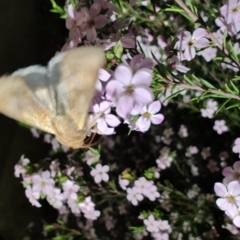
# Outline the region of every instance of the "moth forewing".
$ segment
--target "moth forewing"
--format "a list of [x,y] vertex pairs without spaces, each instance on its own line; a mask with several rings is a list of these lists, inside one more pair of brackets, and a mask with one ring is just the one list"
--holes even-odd
[[[40,66],[33,66],[29,69],[19,70],[14,74],[10,76],[4,76],[0,78],[0,112],[5,115],[16,120],[38,128],[42,130],[50,133],[54,133],[52,130],[51,123],[52,117],[51,104],[46,102],[48,98],[47,92],[43,90],[46,89],[45,82],[40,79],[46,77],[43,72],[37,70]],[[35,68],[37,72],[33,78],[31,84],[29,84],[29,76],[33,74]],[[36,80],[39,78],[40,82]]]
[[78,124],[80,130],[84,127],[89,108],[89,106],[93,96],[99,68],[103,67],[105,63],[105,56],[103,50],[99,48],[95,47],[82,47],[77,49],[71,50],[60,56],[61,57],[57,56],[52,59],[49,64],[49,77],[51,84],[49,85],[55,85],[55,100],[57,97],[57,103],[56,110],[57,114],[65,114],[66,110],[73,117]]
[[4,76],[0,78],[0,112],[9,117],[45,131],[51,133],[55,134],[56,138],[63,144],[72,148],[80,148],[83,144],[85,138],[89,127],[86,123],[86,119],[88,115],[89,107],[93,97],[99,68],[103,67],[105,63],[105,57],[104,52],[101,48],[95,47],[80,47],[82,48],[73,49],[67,52],[58,54],[49,63],[47,69],[40,66],[33,66],[19,70],[9,76]]
[[99,69],[105,65],[105,56],[103,50],[97,47],[84,47],[78,49],[75,51],[69,51],[67,55],[64,56],[61,65],[61,75],[65,80],[68,89],[67,94],[68,110],[69,114],[73,117],[78,125],[78,129],[84,129],[87,116],[89,111],[89,107],[93,97]]

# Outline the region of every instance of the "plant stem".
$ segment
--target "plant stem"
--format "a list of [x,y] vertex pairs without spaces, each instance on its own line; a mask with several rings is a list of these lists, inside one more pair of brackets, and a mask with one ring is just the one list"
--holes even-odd
[[179,86],[185,89],[197,90],[198,91],[206,92],[219,95],[225,96],[232,99],[240,100],[240,96],[239,96],[232,94],[224,92],[223,91],[219,92],[218,90],[210,89],[205,89],[201,87],[195,85],[191,85],[184,83],[177,83],[178,85]]

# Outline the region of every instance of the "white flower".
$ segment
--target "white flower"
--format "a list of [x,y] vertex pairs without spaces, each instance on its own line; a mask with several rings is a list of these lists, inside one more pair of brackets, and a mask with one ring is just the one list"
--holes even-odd
[[153,182],[151,181],[147,181],[145,177],[140,177],[139,179],[134,182],[135,187],[137,188],[139,193],[144,195],[147,196],[148,196],[149,189],[153,184]]
[[217,120],[214,122],[214,127],[212,128],[216,131],[217,131],[218,134],[222,134],[224,132],[228,131],[228,126],[227,128],[225,120]]
[[23,175],[24,175],[26,171],[25,172],[24,166],[28,165],[29,162],[30,164],[30,160],[24,157],[24,155],[22,155],[18,163],[19,164],[16,164],[14,168],[15,172],[14,170],[14,175],[19,178],[21,173]]
[[240,138],[237,138],[234,143],[234,145],[232,149],[233,152],[235,153],[239,153],[239,157],[240,155]]
[[29,185],[25,191],[25,193],[29,200],[32,205],[37,207],[41,207],[41,204],[36,200],[40,198],[40,192],[33,191],[33,190]]
[[127,198],[132,204],[136,206],[137,204],[138,206],[138,202],[143,200],[143,195],[139,193],[139,189],[135,187],[131,188],[127,188]]
[[92,209],[90,211],[84,212],[84,217],[88,219],[95,220],[100,216],[100,211],[99,211]]
[[125,179],[122,179],[120,175],[119,178],[119,183],[120,187],[124,190],[126,190],[128,185],[129,185],[129,180]]
[[49,171],[48,171],[41,172],[43,173],[33,175],[32,178],[33,190],[39,192],[41,192],[46,195],[51,195],[53,188],[54,184],[55,186],[55,181],[52,179]]
[[48,202],[55,208],[58,209],[62,208],[63,204],[63,196],[60,189],[56,188],[54,189],[53,190],[51,196],[47,198]]
[[172,229],[167,220],[160,220],[162,219],[158,220],[159,225],[159,229],[162,231],[167,231],[169,233],[173,232],[172,231]]
[[178,133],[181,138],[183,138],[188,137],[188,131],[185,125],[181,125],[179,130]]
[[82,202],[78,204],[82,212],[84,212],[84,213],[93,209],[94,209],[95,205],[91,200],[91,197],[86,197],[84,201],[85,202]]
[[156,199],[156,198],[160,197],[160,193],[157,191],[157,187],[154,185],[153,185],[148,189],[147,196],[148,197],[150,201],[155,201]]
[[77,194],[76,194],[80,188],[79,186],[75,184],[76,183],[70,180],[68,180],[62,184],[62,186],[64,193],[63,192],[64,196],[64,199],[71,199],[75,201],[76,199],[77,201]]
[[186,152],[185,155],[187,157],[191,157],[193,155],[198,153],[198,148],[195,146],[192,146],[188,147]]
[[157,233],[155,232],[159,232],[159,222],[156,220],[155,219],[153,215],[151,215],[153,214],[149,215],[148,219],[144,219],[144,223],[146,227],[147,231],[152,232],[150,233],[154,232]]
[[69,198],[67,202],[68,202],[68,206],[69,206],[72,212],[73,213],[78,216],[80,213],[81,212],[80,209],[79,205],[76,201],[76,200],[71,199],[73,198]]
[[98,164],[94,167],[96,168],[94,169],[89,173],[94,177],[94,181],[97,183],[101,183],[99,182],[103,181],[107,182],[109,179],[109,175],[107,173],[109,170],[109,166],[105,165],[105,166],[100,165],[102,164]]
[[83,159],[84,162],[85,160],[90,167],[93,163],[97,163],[99,161],[100,155],[101,154],[98,154],[90,150],[88,150],[85,154],[84,158]]

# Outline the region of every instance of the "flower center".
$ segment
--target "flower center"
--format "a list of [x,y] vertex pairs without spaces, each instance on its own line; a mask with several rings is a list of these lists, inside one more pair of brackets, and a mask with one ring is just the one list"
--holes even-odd
[[134,86],[132,85],[128,85],[126,88],[126,93],[132,94],[134,91]]
[[230,10],[234,13],[238,12],[239,9],[238,6],[235,6]]
[[191,46],[193,46],[195,44],[196,40],[192,38],[188,41],[188,45]]
[[89,26],[92,27],[94,26],[94,21],[95,20],[91,19],[88,21]]
[[143,115],[144,117],[148,119],[151,118],[152,114],[148,112],[145,112]]
[[234,179],[238,180],[240,176],[240,173],[236,172],[234,172],[233,175]]
[[230,195],[225,198],[227,199],[229,203],[235,203],[235,196]]

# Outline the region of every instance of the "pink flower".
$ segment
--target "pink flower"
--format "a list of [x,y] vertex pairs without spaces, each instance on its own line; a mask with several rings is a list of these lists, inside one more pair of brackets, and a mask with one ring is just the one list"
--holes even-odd
[[198,28],[192,34],[188,31],[184,31],[180,32],[177,36],[179,40],[180,41],[177,41],[174,48],[178,50],[184,51],[184,55],[185,59],[189,61],[193,59],[195,57],[196,53],[195,47],[198,48],[202,48],[206,47],[209,43],[208,39],[205,38],[206,34],[207,36],[206,30],[202,28]]
[[[99,114],[100,116],[97,121],[97,125],[96,126],[99,133],[100,131],[100,134],[104,134],[107,135],[115,133],[114,132],[114,127],[118,126],[120,124],[120,120],[115,116],[116,115],[110,114],[111,108],[111,103],[106,101],[104,101],[99,104],[96,104],[93,106],[93,110],[95,114]],[[108,127],[109,126],[111,127]]]
[[126,60],[122,61],[127,65],[131,65],[130,66],[132,69],[134,73],[143,68],[151,69],[156,65],[152,59],[150,58],[146,58],[144,54],[137,54],[139,55],[135,55],[131,60]]
[[234,145],[232,149],[233,152],[235,153],[239,153],[239,157],[240,155],[240,138],[237,138],[234,143]]
[[77,12],[75,8],[70,4],[68,7],[68,16],[66,19],[66,28],[70,30],[69,32],[69,36],[70,40],[76,41],[77,42],[81,42],[81,38],[83,37],[79,27],[81,26],[85,19],[85,15],[83,11],[81,11]]
[[107,24],[108,20],[105,15],[99,15],[101,10],[101,6],[100,4],[95,2],[91,6],[89,11],[87,8],[83,8],[82,10],[84,11],[86,17],[84,22],[81,26],[81,29],[84,35],[86,35],[87,40],[93,43],[94,42],[95,42],[97,35],[96,28],[98,29],[103,27]]
[[107,72],[107,71],[103,69],[99,69],[98,75],[98,79],[96,83],[96,90],[100,92],[102,92],[103,88],[101,81],[102,82],[107,82],[111,76],[111,74]]
[[169,66],[171,67],[172,71],[173,74],[176,75],[178,74],[177,71],[184,73],[188,72],[191,69],[189,68],[188,68],[183,65],[182,65],[180,60],[177,56],[173,56],[170,60],[169,58]]
[[240,207],[238,207],[235,211],[235,212],[232,216],[233,219],[232,219],[235,226],[238,226],[236,227],[240,228]]
[[149,86],[150,86],[152,79],[152,74],[150,70],[145,68],[139,69],[134,75],[132,68],[121,63],[116,69],[114,73],[114,80],[112,80],[107,84],[106,89],[107,98],[113,100],[116,104],[116,110],[117,114],[123,118],[127,118],[127,116],[131,111],[133,109],[134,103],[138,103],[147,104],[153,101],[153,95],[151,90]]
[[239,0],[228,0],[227,3],[228,4],[223,5],[220,9],[220,13],[222,17],[224,17],[227,23],[236,23],[240,21],[240,4]]
[[25,166],[29,164],[30,162],[30,160],[29,159],[24,157],[24,155],[22,155],[18,163],[18,165],[17,163],[14,167],[14,173],[15,177],[18,177],[19,178],[21,173],[22,177],[23,176],[25,175],[26,171],[24,167]]
[[[235,35],[239,32],[240,28],[240,22],[237,22],[227,23],[225,19],[221,17],[217,18],[216,18],[215,22],[218,27],[220,27],[219,31],[223,34],[226,30],[227,32],[230,36],[234,36]],[[223,41],[223,36],[222,36],[220,41],[218,42],[222,43]]]
[[202,50],[204,51],[198,52],[198,55],[201,55],[205,60],[205,61],[209,62],[210,61],[214,58],[216,57],[217,53],[217,49],[215,48],[205,48],[207,49]]
[[221,198],[218,198],[216,202],[218,206],[221,210],[226,211],[232,216],[234,213],[237,207],[235,205],[240,206],[240,185],[238,181],[233,181],[235,182],[230,182],[226,187],[224,184],[220,183],[215,183],[214,188],[216,195],[220,197]]
[[148,131],[151,125],[151,123],[157,125],[161,123],[164,119],[164,116],[161,114],[155,114],[160,111],[161,107],[160,101],[155,101],[153,102],[147,106],[148,105],[144,105],[141,112],[140,111],[141,116],[138,119],[136,123],[136,124],[141,132],[145,132]]
[[240,161],[236,161],[233,165],[233,169],[232,167],[228,167],[224,168],[222,172],[223,176],[225,176],[225,178],[223,180],[224,184],[227,184],[233,181],[235,181],[240,180]]

